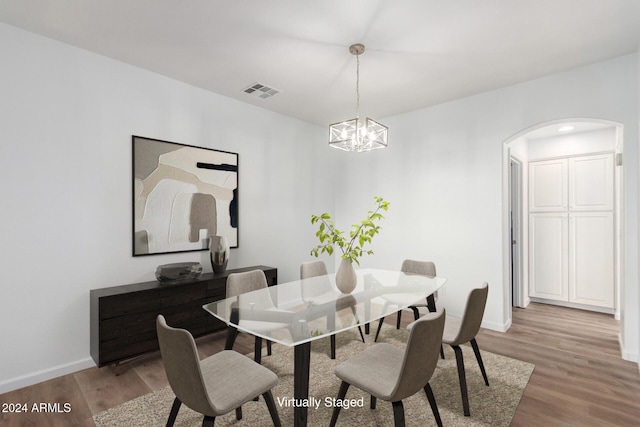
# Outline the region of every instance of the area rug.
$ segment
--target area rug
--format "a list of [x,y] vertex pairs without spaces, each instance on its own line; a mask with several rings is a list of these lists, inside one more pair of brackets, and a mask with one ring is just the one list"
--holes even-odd
[[[445,360],[440,359],[430,382],[444,426],[509,426],[533,370],[534,365],[481,350],[490,385],[485,386],[472,349],[467,346],[462,346],[465,361],[471,416],[466,418],[463,414],[455,357],[451,349],[445,345]],[[320,403],[319,408],[309,408],[308,426],[328,426],[333,407],[325,406],[325,398],[337,397],[340,381],[333,373],[335,366],[373,344],[373,335],[367,336],[367,343],[362,343],[354,333],[348,331],[337,335],[337,360],[330,360],[329,338],[312,342],[310,386],[309,396],[317,399]],[[165,426],[174,396],[171,388],[167,387],[94,415],[94,420],[97,427],[144,426]],[[293,349],[274,344],[272,356],[263,355],[262,364],[276,373],[280,379],[273,392],[283,426],[293,426],[293,409],[285,406],[282,398],[293,398]],[[346,397],[350,399],[362,399],[363,405],[341,410],[337,426],[393,426],[392,405],[388,402],[378,401],[376,410],[369,409],[369,396],[351,386]],[[215,426],[273,426],[264,401],[261,397],[258,402],[249,402],[243,405],[243,420],[235,420],[235,411],[216,418]],[[436,425],[425,394],[421,392],[403,401],[407,426],[425,426]],[[407,330],[384,326],[378,341],[403,347],[408,335]],[[202,425],[202,416],[182,405],[175,424],[179,427],[194,427]]]

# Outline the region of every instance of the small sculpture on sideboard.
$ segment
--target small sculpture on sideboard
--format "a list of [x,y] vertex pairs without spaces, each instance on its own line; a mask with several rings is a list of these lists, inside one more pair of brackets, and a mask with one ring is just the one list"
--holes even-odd
[[161,265],[157,267],[155,274],[158,281],[164,284],[171,284],[187,282],[191,281],[199,277],[202,272],[202,265],[197,262],[186,262],[182,263],[178,263]]

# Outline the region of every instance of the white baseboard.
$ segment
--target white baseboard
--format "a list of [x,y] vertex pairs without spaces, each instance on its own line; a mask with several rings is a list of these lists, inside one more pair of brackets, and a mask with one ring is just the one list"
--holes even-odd
[[511,319],[508,320],[508,321],[502,324],[496,322],[492,322],[484,321],[481,323],[481,327],[487,329],[496,331],[501,332],[505,332],[510,328],[511,324]]
[[640,355],[636,352],[632,352],[628,351],[625,349],[621,334],[618,334],[618,337],[619,345],[621,353],[621,357],[625,360],[635,362],[638,364],[639,371],[640,373]]
[[88,358],[62,365],[35,372],[1,381],[0,382],[0,394],[5,393],[52,379],[65,375],[96,366],[92,358],[88,357]]
[[574,303],[554,300],[542,298],[538,298],[532,297],[530,302],[539,303],[553,305],[584,310],[598,312],[613,315],[615,315],[615,309],[581,304]]

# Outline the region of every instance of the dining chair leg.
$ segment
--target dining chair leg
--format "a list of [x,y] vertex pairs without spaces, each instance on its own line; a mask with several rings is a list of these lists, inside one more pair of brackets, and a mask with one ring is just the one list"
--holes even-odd
[[370,398],[370,409],[374,410],[376,409],[376,405],[377,399],[375,396],[371,395]]
[[363,332],[361,327],[359,325],[358,328],[361,338],[362,342],[365,343],[365,340]]
[[202,427],[214,427],[215,419],[215,417],[205,416],[202,423]]
[[396,329],[400,329],[401,320],[402,314],[402,310],[398,310],[397,315],[396,325]]
[[435,419],[438,426],[441,427],[443,426],[437,405],[433,392],[429,383],[427,383],[424,388],[427,397],[433,413]]
[[181,401],[176,397],[174,400],[170,413],[169,417],[167,421],[166,427],[172,427],[174,424],[180,408],[181,406]]
[[455,353],[456,357],[457,366],[461,392],[463,407],[463,411],[465,416],[470,416],[469,404],[467,387],[463,356],[461,348],[458,346],[452,346]]
[[271,356],[272,354],[272,342],[268,340],[267,341],[267,352],[268,356]]
[[397,427],[405,427],[405,419],[404,410],[403,406],[402,401],[395,401],[397,402],[392,402],[393,407],[394,419],[394,426]]
[[470,342],[474,351],[476,358],[482,374],[486,385],[489,386],[489,384],[487,376],[479,348],[475,339],[474,337]]
[[412,309],[414,316],[414,320],[418,320],[420,316],[420,314],[419,309],[415,306],[410,306],[411,310]]
[[237,408],[236,407],[235,413],[236,411],[236,420],[241,420],[243,416],[242,413],[242,408],[241,406]]
[[332,360],[336,358],[336,339],[335,334],[334,334],[330,336],[331,350],[331,354],[330,356]]
[[[339,391],[337,399],[340,400],[344,400],[344,398],[350,385],[350,384],[344,381],[342,381]],[[330,422],[330,423],[329,427],[335,427],[337,420],[341,407],[336,405],[334,408]]]
[[281,423],[273,397],[271,390],[266,391],[268,392],[263,393],[263,396],[266,403],[274,425],[274,427],[281,427]]
[[441,359],[444,360],[445,358],[444,349],[443,351],[443,347],[441,344],[440,353]]
[[261,360],[262,342],[262,338],[256,336],[255,338],[254,351],[254,359],[256,363],[261,364]]
[[378,337],[383,323],[385,318],[383,317],[381,318],[380,318],[376,333],[374,340],[374,342],[377,342]]

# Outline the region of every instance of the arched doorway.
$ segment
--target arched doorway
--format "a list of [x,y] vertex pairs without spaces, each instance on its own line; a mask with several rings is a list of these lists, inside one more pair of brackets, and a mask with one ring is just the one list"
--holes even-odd
[[[606,120],[578,118],[572,118],[546,122],[527,128],[504,141],[503,150],[503,274],[505,285],[503,299],[510,323],[512,306],[525,307],[531,301],[548,303],[611,313],[620,319],[620,292],[622,288],[622,252],[624,235],[622,218],[623,194],[621,159],[623,149],[622,124]],[[613,203],[611,214],[613,218],[612,242],[613,276],[613,302],[611,306],[582,304],[583,300],[577,299],[563,301],[548,297],[543,293],[529,292],[535,279],[535,266],[529,265],[536,250],[532,247],[531,231],[529,227],[531,219],[529,205],[529,165],[537,166],[550,159],[560,162],[597,155],[609,156],[613,165]]]

